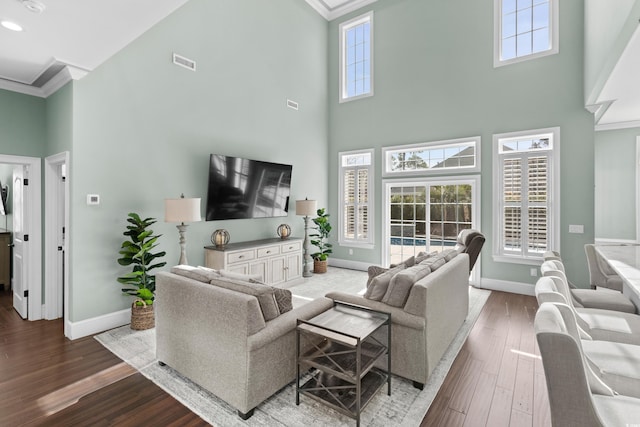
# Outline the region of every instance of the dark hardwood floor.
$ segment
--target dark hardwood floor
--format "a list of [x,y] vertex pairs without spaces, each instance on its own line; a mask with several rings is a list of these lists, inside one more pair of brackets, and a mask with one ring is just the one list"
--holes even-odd
[[[125,364],[91,337],[71,341],[63,337],[62,320],[29,322],[21,319],[13,309],[11,292],[0,291],[0,426],[200,426],[206,423],[158,387]],[[420,426],[550,426],[550,419],[545,382],[533,329],[533,318],[537,305],[535,298],[499,292],[493,292],[425,418]]]

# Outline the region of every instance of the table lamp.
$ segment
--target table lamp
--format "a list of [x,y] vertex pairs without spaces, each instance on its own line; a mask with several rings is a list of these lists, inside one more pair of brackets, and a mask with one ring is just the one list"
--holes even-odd
[[188,264],[186,253],[186,242],[185,233],[187,226],[186,222],[197,222],[201,221],[200,209],[201,203],[201,198],[185,198],[183,193],[179,199],[165,199],[165,222],[180,223],[177,227],[179,234],[179,242],[181,249],[179,264]]
[[314,274],[311,271],[311,257],[309,253],[309,241],[308,230],[309,216],[316,214],[317,208],[317,200],[309,200],[305,198],[305,200],[296,200],[296,215],[304,216],[305,232],[303,247],[304,251],[303,258],[303,277],[310,277]]

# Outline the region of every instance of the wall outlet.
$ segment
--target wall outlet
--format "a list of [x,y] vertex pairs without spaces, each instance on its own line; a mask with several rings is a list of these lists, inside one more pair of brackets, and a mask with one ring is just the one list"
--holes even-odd
[[353,249],[349,249],[349,255],[353,255]]
[[538,272],[537,268],[531,268],[530,271],[530,275],[533,277],[537,277],[538,273]]
[[584,233],[584,225],[569,225],[569,233],[582,234]]

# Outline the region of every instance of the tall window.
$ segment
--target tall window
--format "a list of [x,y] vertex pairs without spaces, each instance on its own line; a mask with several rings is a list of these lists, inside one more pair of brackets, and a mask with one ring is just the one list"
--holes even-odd
[[544,251],[558,248],[559,204],[556,199],[559,194],[559,127],[541,130],[498,135],[494,135],[494,157],[497,166],[494,170],[494,221],[495,239],[494,254],[499,261],[516,262],[535,262],[541,260]]
[[494,65],[499,66],[547,55],[558,53],[558,0],[494,0],[495,16],[495,34]]
[[358,246],[373,247],[373,203],[372,199],[373,191],[373,150],[357,151],[340,153],[340,213],[341,211],[339,244],[343,246]]
[[343,23],[339,27],[340,49],[340,70],[339,74],[340,88],[339,101],[343,102],[373,95],[373,11]]

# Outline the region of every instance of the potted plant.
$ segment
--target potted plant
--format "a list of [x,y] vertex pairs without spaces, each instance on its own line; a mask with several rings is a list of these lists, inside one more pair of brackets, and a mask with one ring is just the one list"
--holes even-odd
[[328,220],[329,214],[326,213],[324,208],[317,209],[317,217],[312,220],[316,226],[314,228],[318,232],[310,235],[312,244],[318,248],[318,252],[312,254],[311,256],[314,260],[314,273],[325,273],[327,270],[327,261],[328,257],[332,252],[332,244],[328,243],[328,239],[332,228]]
[[139,330],[152,328],[155,324],[154,319],[153,306],[155,287],[155,276],[149,273],[153,269],[165,266],[167,262],[158,262],[159,258],[165,256],[166,252],[151,252],[157,245],[157,241],[160,235],[154,236],[152,231],[149,227],[157,221],[153,218],[141,219],[137,213],[129,213],[126,221],[130,224],[123,234],[129,238],[122,243],[119,253],[121,257],[116,261],[123,266],[133,266],[132,271],[118,278],[119,283],[126,285],[121,291],[125,294],[137,297],[132,305],[131,328]]

